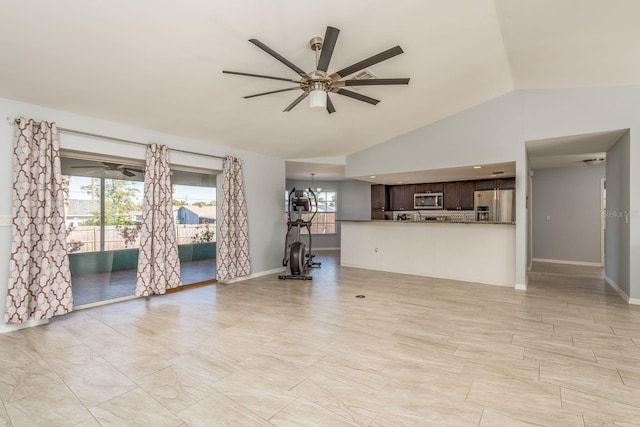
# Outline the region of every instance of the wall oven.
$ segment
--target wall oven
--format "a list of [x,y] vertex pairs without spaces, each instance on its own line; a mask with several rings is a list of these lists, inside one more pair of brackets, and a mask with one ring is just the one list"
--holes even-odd
[[431,193],[414,193],[414,209],[418,210],[425,209],[443,209],[443,192],[433,192]]

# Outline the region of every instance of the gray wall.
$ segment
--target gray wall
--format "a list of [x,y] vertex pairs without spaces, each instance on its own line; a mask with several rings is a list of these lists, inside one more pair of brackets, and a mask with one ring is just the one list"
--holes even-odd
[[338,218],[345,220],[371,220],[371,184],[367,182],[354,180],[341,181],[341,190],[338,195],[338,199],[340,206]]
[[631,295],[630,270],[630,222],[632,218],[628,217],[630,213],[630,135],[628,131],[607,153],[606,184],[606,212],[607,210],[605,241],[605,251],[606,255],[605,270],[606,277],[624,291],[627,295]]
[[605,163],[598,165],[588,165],[582,164],[572,167],[535,170],[533,178],[533,258],[538,259],[601,264],[601,179],[605,177]]

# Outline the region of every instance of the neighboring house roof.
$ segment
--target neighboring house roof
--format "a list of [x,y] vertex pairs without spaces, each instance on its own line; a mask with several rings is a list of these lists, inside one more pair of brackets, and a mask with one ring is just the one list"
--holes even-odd
[[216,219],[216,206],[203,206],[201,207],[197,206],[193,206],[181,206],[180,208],[187,210],[198,216],[199,218]]

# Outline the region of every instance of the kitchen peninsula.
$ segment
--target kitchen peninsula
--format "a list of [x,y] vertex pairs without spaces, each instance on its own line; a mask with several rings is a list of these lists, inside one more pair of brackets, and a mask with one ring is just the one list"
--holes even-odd
[[351,267],[432,277],[505,286],[515,286],[515,224],[477,222],[375,221],[341,221],[341,265]]
[[[516,180],[506,179],[427,184],[393,185],[371,185],[372,220],[341,221],[341,262],[343,266],[504,286],[515,286],[515,225],[510,212],[507,220],[499,220],[485,214],[495,209],[484,206],[474,206],[474,200],[488,190],[513,192]],[[437,201],[438,209],[416,209],[417,197],[427,195],[433,189],[435,194],[443,194],[443,202]]]

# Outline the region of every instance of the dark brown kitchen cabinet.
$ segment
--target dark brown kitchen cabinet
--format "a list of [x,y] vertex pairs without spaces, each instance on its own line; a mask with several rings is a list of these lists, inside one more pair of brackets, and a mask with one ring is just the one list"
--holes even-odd
[[412,185],[397,185],[389,186],[389,210],[395,211],[406,210],[413,210],[413,197],[416,189],[416,185],[410,184]]
[[460,181],[458,182],[444,183],[444,208],[450,210],[474,210],[474,201],[475,181]]
[[484,179],[486,180],[481,180],[475,181],[475,190],[479,191],[488,190],[492,190],[496,188],[496,179]]
[[387,209],[388,204],[388,200],[387,195],[386,186],[382,184],[372,184],[371,187],[371,208]]
[[506,178],[496,179],[496,188],[501,189],[515,189],[515,177],[510,177],[512,178]]
[[388,200],[386,186],[381,184],[375,184],[371,186],[371,220],[385,220],[385,211],[388,207]]
[[426,183],[424,184],[418,184],[417,183],[415,192],[418,193],[424,193],[443,192],[444,190],[444,184],[442,183]]
[[479,191],[482,190],[505,189],[515,189],[515,178],[511,178],[489,179],[475,181],[475,189]]

